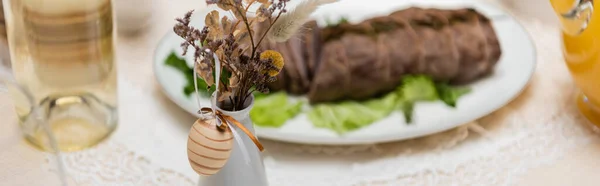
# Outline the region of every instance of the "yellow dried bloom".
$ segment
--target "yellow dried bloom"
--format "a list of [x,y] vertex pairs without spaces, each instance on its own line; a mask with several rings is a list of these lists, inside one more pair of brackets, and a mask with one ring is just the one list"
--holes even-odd
[[284,65],[284,59],[282,55],[278,52],[273,50],[267,50],[263,52],[262,52],[260,56],[261,61],[262,60],[267,59],[271,59],[272,63],[277,69],[278,70],[271,70],[267,73],[271,76],[276,76],[282,69]]

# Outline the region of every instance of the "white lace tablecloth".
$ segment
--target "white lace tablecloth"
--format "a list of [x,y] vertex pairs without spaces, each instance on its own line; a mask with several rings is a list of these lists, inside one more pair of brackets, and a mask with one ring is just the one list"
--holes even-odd
[[[272,186],[299,186],[436,185],[595,185],[592,172],[600,171],[600,141],[587,122],[577,111],[574,104],[576,90],[566,69],[560,51],[559,31],[553,20],[550,8],[544,0],[533,0],[528,3],[513,0],[494,2],[513,14],[533,36],[538,54],[537,70],[529,86],[522,95],[505,107],[492,114],[477,121],[443,133],[406,141],[382,144],[354,146],[318,146],[293,144],[262,140],[267,150],[264,156],[269,181]],[[154,79],[151,63],[154,49],[162,35],[172,28],[174,18],[180,16],[188,9],[202,7],[202,1],[196,0],[175,1],[157,0],[159,11],[154,14],[154,25],[138,35],[119,38],[120,86],[120,125],[112,137],[101,144],[89,150],[63,154],[70,182],[79,185],[194,185],[198,177],[188,165],[185,148],[187,133],[194,118],[167,99]],[[10,185],[58,185],[57,167],[51,155],[44,154],[26,145],[20,137],[11,106],[4,104],[0,106],[0,148],[0,182]],[[10,99],[4,94],[0,94],[0,103],[7,103]],[[526,5],[532,5],[545,11],[534,10]]]

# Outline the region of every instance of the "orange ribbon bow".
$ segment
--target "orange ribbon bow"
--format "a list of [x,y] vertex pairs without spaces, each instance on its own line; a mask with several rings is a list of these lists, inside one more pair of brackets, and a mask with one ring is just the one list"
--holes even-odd
[[[238,121],[232,117],[224,114],[218,110],[214,110],[210,108],[205,107],[200,110],[200,114],[215,113],[213,114],[221,120],[221,121],[234,124],[236,126],[242,130],[254,143],[261,152],[265,150],[263,146],[253,134],[242,124]],[[223,124],[222,125],[218,127],[223,130],[227,130],[227,125]],[[233,130],[235,129],[230,129]]]

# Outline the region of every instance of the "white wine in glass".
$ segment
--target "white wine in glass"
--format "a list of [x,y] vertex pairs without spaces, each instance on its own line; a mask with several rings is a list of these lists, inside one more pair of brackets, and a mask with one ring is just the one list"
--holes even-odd
[[[17,82],[14,75],[11,70],[11,67],[6,63],[2,63],[0,60],[0,97],[11,97],[13,103],[23,106],[28,105],[29,113],[26,118],[22,118],[20,122],[27,124],[28,123],[34,123],[40,126],[42,132],[46,138],[42,140],[47,141],[47,150],[53,154],[51,157],[55,163],[53,165],[57,171],[58,180],[62,186],[67,186],[71,184],[67,180],[67,172],[64,167],[64,163],[61,157],[61,152],[58,146],[55,136],[42,115],[40,115],[40,108],[33,104],[33,97],[31,92]],[[12,122],[5,122],[4,124],[12,125]],[[25,159],[22,161],[31,161],[31,159]],[[0,105],[0,106],[7,106],[6,103]],[[1,61],[6,59],[0,59]],[[8,121],[14,121],[9,119]]]
[[[114,51],[114,14],[111,0],[3,0],[12,68],[16,81],[25,88],[31,91],[34,105],[40,108],[40,113],[54,134],[59,148],[64,151],[71,151],[85,149],[98,143],[110,135],[117,125],[117,89],[116,66]],[[47,136],[38,123],[25,123],[23,118],[28,118],[31,113],[31,106],[17,101],[16,106],[21,123],[21,128],[27,140],[38,147],[47,150],[49,142],[45,140]]]

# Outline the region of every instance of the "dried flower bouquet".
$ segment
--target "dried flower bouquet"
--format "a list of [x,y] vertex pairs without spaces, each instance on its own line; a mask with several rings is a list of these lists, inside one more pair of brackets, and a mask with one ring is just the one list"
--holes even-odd
[[[222,109],[234,111],[244,109],[246,100],[256,91],[263,93],[269,93],[267,84],[276,80],[276,75],[283,69],[284,59],[280,53],[272,50],[260,51],[259,46],[266,40],[273,42],[283,42],[293,37],[301,28],[318,6],[336,1],[338,0],[306,0],[300,3],[289,12],[287,7],[290,0],[205,0],[208,5],[216,4],[220,9],[231,13],[235,17],[220,16],[216,9],[205,16],[205,26],[201,29],[190,26],[191,18],[193,11],[188,12],[183,18],[178,18],[174,30],[176,34],[186,40],[180,45],[184,50],[184,56],[190,45],[194,50],[195,70],[200,78],[204,80],[208,86],[207,89],[219,83],[217,98],[218,102],[229,101],[231,105]],[[215,79],[215,73],[220,69],[221,78]]]

